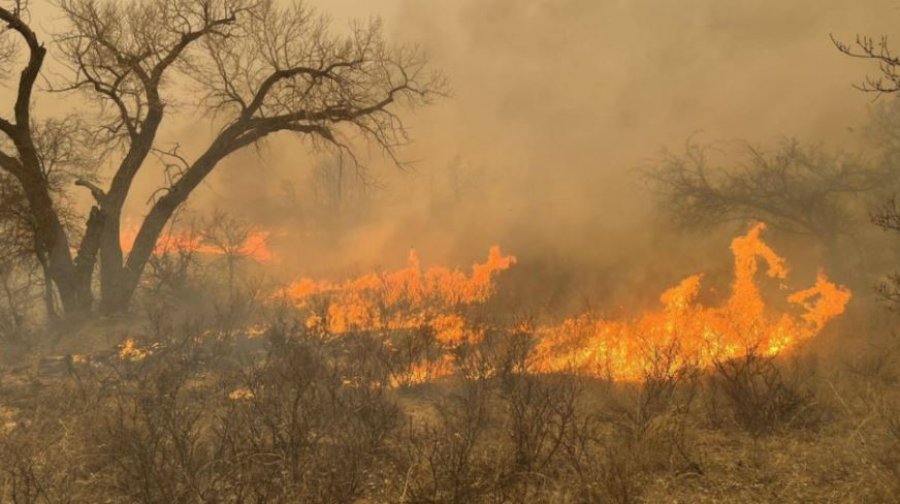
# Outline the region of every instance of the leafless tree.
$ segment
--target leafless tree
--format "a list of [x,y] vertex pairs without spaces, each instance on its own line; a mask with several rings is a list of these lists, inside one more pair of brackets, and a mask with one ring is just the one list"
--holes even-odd
[[827,153],[819,146],[804,146],[793,140],[784,140],[773,149],[767,150],[744,144],[734,151],[688,142],[683,154],[666,154],[644,173],[652,189],[659,193],[665,214],[681,226],[694,227],[733,221],[762,221],[777,229],[794,234],[811,236],[827,247],[833,248],[840,237],[851,234],[861,219],[865,219],[868,200],[885,186],[885,172],[880,165],[855,156]]
[[[893,94],[900,91],[900,57],[893,53],[889,46],[887,37],[883,36],[878,39],[868,36],[858,35],[854,44],[846,43],[832,36],[832,40],[838,50],[851,57],[872,61],[879,67],[875,76],[866,76],[863,81],[855,86],[858,90],[879,94]],[[883,154],[885,165],[889,167],[896,166],[897,157],[900,150],[900,134],[898,128],[898,117],[897,113],[898,101],[894,100],[890,105],[876,109],[875,120],[866,133],[884,147]],[[897,206],[894,193],[872,216],[873,223],[887,231],[900,232],[900,210]],[[896,306],[900,301],[900,274],[895,273],[879,286],[879,293]],[[897,187],[891,186],[892,190],[896,191]]]
[[866,76],[862,82],[854,86],[858,89],[865,92],[884,93],[894,93],[900,90],[900,56],[895,55],[891,50],[886,36],[881,36],[877,40],[871,36],[857,35],[854,43],[848,43],[840,40],[832,34],[831,39],[837,49],[848,56],[872,61],[878,65],[878,73],[873,76]]
[[370,191],[378,188],[377,182],[371,174],[354,166],[348,166],[348,162],[344,157],[334,156],[317,162],[313,168],[311,184],[314,204],[316,209],[322,212],[333,215],[339,215],[356,209],[363,204]]
[[[94,162],[88,158],[86,149],[92,144],[79,120],[73,116],[59,120],[52,119],[36,124],[33,132],[40,172],[64,229],[70,236],[79,236],[83,228],[64,189],[77,179],[86,184],[95,179]],[[0,261],[4,266],[5,274],[14,277],[25,277],[42,284],[45,311],[51,320],[57,317],[57,303],[52,282],[49,257],[36,240],[39,222],[34,218],[27,195],[14,175],[0,171],[0,232],[3,238],[0,248]],[[41,275],[32,275],[35,266],[39,267]]]
[[[86,177],[76,182],[90,190],[95,201],[81,233],[72,233],[45,170],[38,123],[31,115],[37,85],[48,51],[30,25],[25,4],[20,1],[0,3],[0,18],[7,26],[0,55],[6,68],[16,61],[17,49],[28,54],[19,78],[13,117],[0,119],[0,132],[9,140],[0,146],[0,167],[20,184],[34,223],[35,252],[45,260],[66,312],[88,312],[93,304],[91,280],[99,259],[102,310],[109,312],[125,311],[159,236],[174,213],[221,161],[236,151],[258,144],[276,133],[292,133],[310,141],[313,147],[329,145],[353,157],[349,135],[361,136],[381,147],[390,158],[398,162],[397,149],[408,140],[397,106],[427,104],[446,89],[442,76],[430,70],[419,49],[388,44],[379,21],[355,25],[346,36],[332,32],[327,20],[298,0],[285,6],[274,0],[61,0],[59,6],[68,27],[54,37],[59,58],[70,70],[66,77],[49,80],[52,91],[80,93],[92,99],[95,152],[106,153],[115,170],[105,187]],[[166,160],[167,183],[156,192],[129,254],[124,254],[120,242],[122,211],[136,176],[152,164],[157,156]],[[211,140],[197,155],[188,155],[163,144],[158,137],[164,122],[174,111],[206,119],[217,129]]]
[[214,249],[216,253],[221,255],[226,267],[229,293],[230,297],[234,295],[236,273],[239,263],[256,252],[251,248],[255,245],[248,242],[255,231],[253,226],[246,222],[217,209],[204,224],[201,236],[204,244]]

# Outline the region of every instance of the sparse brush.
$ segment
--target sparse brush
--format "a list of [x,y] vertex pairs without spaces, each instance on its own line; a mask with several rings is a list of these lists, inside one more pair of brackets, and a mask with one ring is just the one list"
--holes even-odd
[[728,410],[731,419],[741,428],[754,436],[769,434],[786,427],[813,427],[821,421],[821,409],[816,400],[815,390],[805,381],[798,366],[787,369],[773,357],[763,355],[751,349],[744,356],[716,361],[711,379],[710,406],[716,410],[714,414],[719,415],[720,400]]
[[466,380],[461,385],[461,390],[437,401],[433,413],[424,418],[411,420],[407,428],[404,444],[405,476],[399,498],[400,502],[438,502],[457,503],[476,502],[495,487],[499,478],[499,471],[502,461],[498,459],[496,451],[491,450],[492,444],[488,431],[492,428],[489,419],[489,392],[487,384],[482,380]]

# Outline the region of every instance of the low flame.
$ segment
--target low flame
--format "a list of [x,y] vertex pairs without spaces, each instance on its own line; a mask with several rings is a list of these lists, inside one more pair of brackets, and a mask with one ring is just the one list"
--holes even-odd
[[[274,255],[269,246],[270,233],[265,231],[251,231],[241,243],[219,245],[206,240],[198,234],[184,230],[163,233],[159,238],[154,248],[154,255],[161,256],[168,252],[189,251],[200,255],[213,256],[221,256],[230,255],[250,258],[261,263],[268,263],[274,259]],[[121,234],[121,244],[123,252],[128,253],[132,248],[134,241],[137,236],[137,229],[128,227]]]
[[[450,344],[478,339],[458,312],[461,307],[485,302],[494,294],[494,276],[515,264],[515,257],[503,255],[497,246],[491,248],[486,262],[473,265],[471,274],[442,267],[433,267],[423,271],[415,250],[409,253],[406,269],[380,274],[368,274],[352,280],[341,282],[318,281],[306,278],[293,283],[286,292],[298,306],[311,312],[306,322],[307,327],[331,334],[338,334],[350,331],[374,331],[431,328],[439,342]],[[316,300],[328,300],[327,307],[316,309]]]
[[134,362],[140,361],[146,358],[151,352],[138,346],[134,338],[129,338],[120,345],[117,353],[118,357],[122,360]]
[[[639,380],[660,371],[659,365],[673,371],[685,365],[707,367],[719,359],[737,357],[753,351],[772,356],[785,352],[816,336],[830,320],[842,314],[851,297],[849,290],[831,283],[822,272],[813,287],[790,294],[785,301],[794,308],[779,314],[766,304],[755,278],[762,262],[766,263],[768,276],[783,282],[788,276],[787,264],[760,238],[765,226],[757,223],[746,235],[734,239],[731,246],[735,259],[735,274],[730,297],[719,306],[705,306],[697,301],[701,286],[702,275],[689,276],[661,295],[662,309],[646,312],[632,320],[606,320],[589,312],[554,325],[516,328],[535,335],[537,342],[527,362],[531,373],[576,372],[622,380]],[[293,283],[285,293],[308,314],[305,325],[325,336],[356,331],[382,332],[429,329],[447,353],[412,365],[400,383],[424,382],[457,372],[451,351],[464,343],[476,344],[484,337],[483,329],[470,327],[460,308],[487,302],[495,292],[495,277],[515,264],[516,258],[503,255],[498,247],[492,247],[485,263],[475,264],[470,274],[440,267],[423,270],[414,251],[410,253],[407,267],[391,273],[369,274],[339,283],[304,279]]]

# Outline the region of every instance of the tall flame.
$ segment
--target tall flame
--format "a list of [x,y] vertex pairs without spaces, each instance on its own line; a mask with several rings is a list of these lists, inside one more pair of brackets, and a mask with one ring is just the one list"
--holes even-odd
[[[843,313],[851,297],[849,290],[831,283],[822,272],[813,287],[790,294],[786,300],[792,309],[780,314],[767,304],[755,280],[763,261],[768,276],[783,282],[789,277],[786,262],[760,238],[765,225],[756,223],[745,235],[732,240],[731,249],[736,259],[730,297],[719,306],[706,306],[696,301],[701,288],[702,275],[689,276],[660,296],[661,309],[648,311],[632,320],[607,320],[588,312],[555,325],[517,328],[535,334],[536,344],[528,360],[529,371],[539,373],[575,371],[622,380],[639,380],[656,371],[662,361],[669,370],[686,365],[708,367],[717,360],[740,356],[752,351],[774,356],[816,336],[831,319]],[[394,272],[371,274],[341,282],[302,279],[292,284],[286,291],[298,306],[308,312],[307,327],[324,335],[356,331],[385,331],[429,329],[448,354],[417,363],[408,371],[408,381],[424,381],[455,372],[455,361],[448,351],[466,343],[476,344],[483,338],[483,330],[469,326],[460,308],[485,302],[494,294],[496,275],[514,265],[516,258],[503,255],[495,245],[484,263],[474,265],[470,274],[441,267],[422,269],[415,251],[410,252],[407,267]]]
[[729,299],[720,306],[708,307],[696,302],[702,276],[692,275],[661,295],[662,309],[648,312],[631,321],[607,321],[587,314],[564,321],[561,325],[536,328],[539,341],[531,360],[532,369],[539,372],[550,372],[574,369],[624,380],[637,380],[657,371],[661,358],[671,370],[684,365],[708,366],[717,360],[735,357],[754,351],[773,356],[813,337],[832,319],[842,313],[851,297],[849,290],[831,283],[822,272],[813,287],[791,294],[786,301],[803,309],[799,314],[788,313],[776,314],[769,311],[755,280],[762,259],[768,265],[767,276],[781,280],[787,279],[788,271],[785,261],[763,242],[760,236],[765,227],[758,223],[744,236],[734,239],[731,246],[735,259],[735,275]]

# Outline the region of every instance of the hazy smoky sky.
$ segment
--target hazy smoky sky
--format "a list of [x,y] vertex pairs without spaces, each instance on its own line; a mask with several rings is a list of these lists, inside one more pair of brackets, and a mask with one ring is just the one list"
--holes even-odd
[[[332,13],[338,26],[348,17],[384,16],[392,39],[421,44],[452,81],[453,97],[409,117],[414,143],[403,154],[416,161],[414,173],[385,169],[382,205],[391,205],[382,218],[346,234],[343,243],[353,260],[377,260],[411,245],[461,262],[496,241],[521,253],[549,250],[574,256],[609,255],[644,221],[650,204],[634,172],[667,146],[677,148],[692,134],[703,140],[744,139],[765,145],[784,135],[841,146],[851,145],[857,136],[847,128],[861,124],[872,98],[850,88],[870,67],[839,54],[828,39],[830,33],[851,41],[856,32],[890,34],[900,20],[900,11],[889,1],[856,2],[824,1],[777,2],[701,0],[688,2],[567,0],[524,1],[518,0],[344,0],[317,3],[321,10]],[[463,181],[462,202],[443,209],[429,204],[435,184],[447,186],[447,172],[458,168]],[[290,147],[279,147],[272,168],[285,178],[292,169],[302,174],[304,167],[293,163]],[[229,179],[236,171],[223,169],[214,185],[218,188],[246,187]]]
[[[693,134],[702,140],[744,139],[764,145],[786,135],[836,146],[852,146],[872,98],[850,88],[872,67],[838,54],[828,38],[830,32],[848,41],[857,33],[892,34],[900,24],[900,11],[895,1],[800,0],[791,2],[743,0],[320,0],[309,3],[332,17],[339,28],[350,19],[382,15],[392,40],[420,44],[448,77],[454,94],[432,107],[405,114],[414,143],[402,151],[402,157],[415,162],[410,170],[396,170],[372,152],[370,177],[377,182],[368,192],[365,209],[332,224],[341,232],[325,241],[315,231],[309,186],[314,166],[325,161],[308,153],[308,147],[290,138],[275,139],[260,156],[251,151],[233,157],[197,192],[191,208],[223,207],[277,231],[274,245],[285,261],[300,271],[397,263],[410,245],[419,248],[424,259],[465,264],[481,256],[495,242],[516,253],[535,256],[544,253],[616,262],[616,254],[626,254],[634,229],[646,229],[650,202],[634,171],[667,147],[676,148]],[[196,122],[180,120],[168,128],[165,138],[199,146]],[[140,216],[155,178],[147,176],[132,198],[130,212]],[[54,23],[47,5],[38,3],[34,14],[48,31]]]

